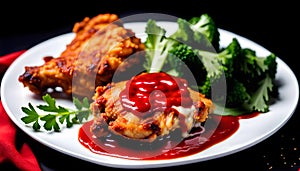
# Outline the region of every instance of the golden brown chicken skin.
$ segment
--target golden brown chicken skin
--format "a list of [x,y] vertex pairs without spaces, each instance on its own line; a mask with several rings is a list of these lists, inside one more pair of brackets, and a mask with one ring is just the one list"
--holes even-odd
[[44,58],[44,64],[40,66],[26,66],[23,74],[19,76],[19,82],[23,83],[24,87],[28,87],[30,91],[36,94],[42,94],[49,88],[61,87],[63,92],[70,95],[71,94],[84,97],[91,97],[94,93],[95,87],[99,85],[105,85],[110,82],[116,70],[124,70],[141,62],[140,58],[144,58],[142,54],[132,58],[130,62],[122,63],[127,57],[135,55],[135,53],[144,50],[144,46],[140,39],[135,37],[135,33],[131,30],[124,28],[117,15],[113,14],[100,14],[92,18],[87,17],[82,21],[75,24],[73,28],[75,35],[74,39],[67,45],[65,50],[57,57],[49,56]]
[[91,131],[97,138],[105,137],[109,132],[113,132],[115,134],[132,139],[152,142],[160,136],[167,135],[176,129],[185,129],[185,135],[193,127],[197,124],[205,122],[209,113],[212,113],[214,106],[211,100],[206,98],[204,95],[189,88],[188,89],[189,96],[192,101],[192,105],[188,108],[189,112],[184,114],[180,109],[179,105],[168,110],[153,112],[149,115],[144,117],[140,117],[122,106],[122,101],[120,98],[120,94],[126,87],[128,80],[115,83],[111,83],[106,86],[98,86],[95,94],[93,98],[95,100],[91,105],[94,117],[93,123],[91,127]]

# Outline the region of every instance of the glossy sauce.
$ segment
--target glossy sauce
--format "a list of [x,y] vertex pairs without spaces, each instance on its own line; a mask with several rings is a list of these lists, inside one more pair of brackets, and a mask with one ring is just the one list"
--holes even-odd
[[[209,114],[209,118],[200,126],[194,128],[189,132],[189,136],[183,139],[181,135],[184,124],[180,124],[181,129],[178,129],[165,136],[157,138],[152,142],[146,142],[144,141],[131,139],[108,132],[105,137],[97,138],[90,132],[90,127],[93,123],[93,120],[86,123],[80,128],[78,138],[81,144],[93,152],[98,154],[130,159],[148,160],[169,159],[187,156],[198,153],[226,139],[235,133],[239,127],[239,120],[253,117],[259,114],[257,112],[252,114],[244,115],[239,117],[233,116],[222,116],[213,114]],[[120,99],[122,104],[125,109],[130,111],[139,117],[147,117],[152,113],[158,111],[172,110],[171,106],[182,106],[187,108],[191,106],[193,102],[188,91],[186,80],[168,75],[164,73],[152,73],[139,75],[127,82],[126,87],[120,94]],[[179,119],[180,117],[180,113],[178,113]]]
[[188,89],[187,90],[188,85],[186,80],[178,77],[173,77],[165,73],[161,72],[162,73],[152,73],[142,74],[134,77],[126,83],[126,87],[120,94],[120,99],[124,109],[131,112],[139,117],[146,117],[157,111],[164,112],[165,110],[169,110],[173,106],[181,106],[187,108],[191,107],[192,103]]
[[[105,137],[101,139],[94,138],[90,131],[90,127],[92,123],[92,121],[85,123],[80,129],[78,138],[81,144],[95,153],[104,155],[130,159],[149,160],[153,160],[170,159],[182,157],[192,155],[200,152],[214,145],[223,141],[235,133],[238,129],[240,125],[239,122],[240,119],[248,119],[256,116],[260,113],[255,113],[239,116],[223,116],[212,114],[211,113],[204,126],[192,129],[188,138],[183,139],[179,140],[175,138],[175,142],[171,137],[173,136],[176,137],[176,132],[167,137],[164,137],[164,139],[158,139],[151,143],[132,140],[110,134]],[[173,147],[169,149],[170,145]]]

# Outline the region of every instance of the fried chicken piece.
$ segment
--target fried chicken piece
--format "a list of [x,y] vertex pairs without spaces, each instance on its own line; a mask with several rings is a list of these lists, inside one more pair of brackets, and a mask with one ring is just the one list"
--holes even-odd
[[91,110],[93,111],[94,119],[93,123],[90,129],[93,134],[98,138],[105,137],[109,132],[113,132],[114,134],[129,138],[148,142],[152,142],[159,136],[167,135],[172,131],[178,128],[184,130],[181,137],[186,137],[191,128],[206,121],[209,113],[212,113],[214,106],[211,100],[206,98],[204,95],[189,88],[188,89],[193,105],[188,109],[188,113],[183,111],[179,106],[174,107],[170,110],[166,110],[162,112],[156,112],[146,117],[140,117],[125,109],[120,99],[120,94],[125,87],[128,80],[115,83],[111,83],[106,86],[100,86],[96,88],[96,92],[93,98],[94,100],[91,106]]
[[[40,66],[26,66],[23,74],[19,76],[19,81],[32,92],[39,95],[44,93],[49,88],[61,87],[64,93],[84,97],[92,97],[96,86],[105,85],[111,81],[116,70],[124,71],[128,68],[142,62],[143,55],[140,55],[136,52],[143,51],[145,47],[139,38],[135,37],[135,33],[131,30],[124,28],[117,15],[113,14],[100,14],[92,18],[87,17],[82,21],[75,24],[73,28],[75,35],[74,39],[67,45],[65,50],[57,57],[49,56],[44,58],[44,64]],[[123,62],[130,56],[131,58],[127,62]]]

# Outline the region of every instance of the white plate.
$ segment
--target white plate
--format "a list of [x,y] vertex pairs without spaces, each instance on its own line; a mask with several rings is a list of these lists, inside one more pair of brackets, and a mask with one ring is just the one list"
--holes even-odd
[[[64,50],[66,45],[73,39],[74,33],[68,33],[48,40],[33,47],[20,56],[9,68],[3,78],[1,89],[1,99],[4,107],[12,121],[22,130],[34,139],[47,146],[62,153],[87,161],[101,165],[120,168],[150,168],[179,165],[184,164],[204,161],[228,155],[248,148],[258,143],[272,135],[282,127],[289,119],[292,115],[298,103],[299,91],[298,83],[294,74],[288,66],[279,58],[277,58],[278,66],[278,71],[276,78],[281,84],[279,91],[280,95],[279,100],[274,104],[270,106],[270,112],[258,116],[250,119],[240,120],[240,126],[237,132],[226,140],[211,147],[201,152],[191,156],[167,160],[133,160],[117,158],[95,154],[91,152],[80,144],[78,140],[78,131],[81,125],[76,125],[70,129],[64,129],[59,133],[34,132],[32,128],[25,125],[20,118],[25,115],[21,110],[21,106],[27,106],[30,101],[34,106],[45,103],[37,98],[17,80],[20,74],[24,73],[24,66],[41,65],[43,62],[42,57],[47,56],[58,56]],[[236,37],[243,47],[248,47],[254,49],[258,55],[264,56],[271,53],[261,46],[247,39],[233,33],[220,29],[220,45],[224,46],[231,42],[232,38]],[[146,23],[127,23],[124,27],[132,28],[139,37],[145,39],[144,28]],[[177,27],[176,23],[164,22],[159,23],[170,32],[175,31]],[[62,100],[58,100],[58,104],[64,106],[73,106],[71,102]]]

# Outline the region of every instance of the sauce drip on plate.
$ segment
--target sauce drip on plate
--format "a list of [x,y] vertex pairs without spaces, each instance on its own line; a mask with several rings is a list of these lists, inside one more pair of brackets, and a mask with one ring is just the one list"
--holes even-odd
[[[168,136],[158,139],[151,143],[147,142],[135,141],[111,134],[109,134],[101,139],[93,137],[92,133],[90,131],[90,127],[93,121],[90,121],[86,123],[80,128],[78,136],[80,143],[91,151],[98,154],[118,157],[130,159],[149,160],[153,160],[170,159],[182,157],[192,155],[200,152],[214,145],[223,141],[235,133],[238,129],[240,125],[239,122],[240,119],[246,119],[254,117],[260,113],[253,113],[249,114],[240,116],[223,116],[212,114],[210,114],[208,119],[203,127],[199,127],[193,128],[190,132],[190,136],[184,139],[179,142],[175,142],[172,140],[172,136],[176,136],[177,132],[176,131]],[[167,147],[174,147],[170,148]]]
[[[95,153],[105,155],[131,159],[148,160],[169,159],[187,156],[198,153],[228,138],[238,130],[239,126],[239,119],[244,117],[222,116],[214,114],[209,114],[207,120],[199,125],[197,125],[188,132],[188,136],[184,138],[182,136],[182,129],[185,130],[184,123],[181,123],[180,129],[176,129],[165,135],[161,136],[150,142],[118,135],[108,131],[103,137],[97,137],[89,130],[94,121],[93,120],[86,123],[80,128],[78,138],[81,144]],[[125,88],[120,92],[119,97],[123,108],[128,111],[139,117],[147,120],[150,115],[157,112],[167,112],[172,109],[173,106],[179,106],[185,108],[190,108],[193,104],[188,88],[188,84],[186,80],[179,77],[174,77],[162,72],[158,73],[150,73],[137,75],[127,82]],[[255,116],[256,114],[246,115],[247,118]],[[180,121],[185,121],[183,117]]]

